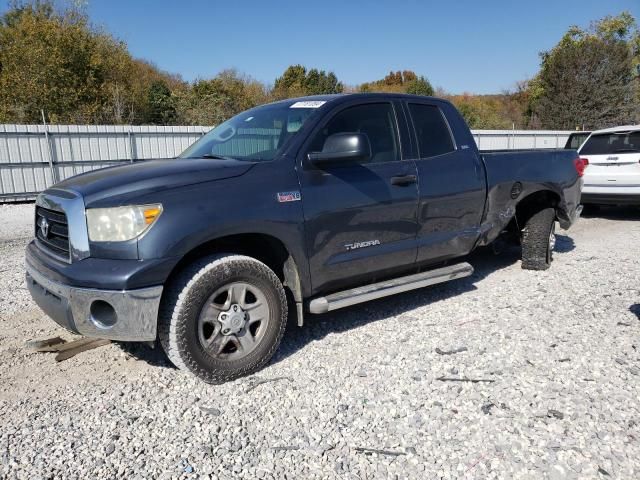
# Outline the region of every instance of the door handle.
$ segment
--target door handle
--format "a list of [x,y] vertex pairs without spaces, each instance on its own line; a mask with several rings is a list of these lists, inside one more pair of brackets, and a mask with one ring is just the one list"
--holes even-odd
[[417,179],[417,175],[404,175],[400,176],[395,176],[391,177],[391,183],[392,185],[401,186],[407,186],[416,183]]

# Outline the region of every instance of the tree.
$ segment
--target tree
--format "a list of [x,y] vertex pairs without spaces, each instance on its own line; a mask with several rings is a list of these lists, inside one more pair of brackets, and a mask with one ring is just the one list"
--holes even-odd
[[52,0],[14,3],[0,19],[0,122],[40,123],[42,109],[52,123],[118,123],[147,121],[149,92],[153,82],[162,81],[170,88],[178,88],[183,82],[177,77],[166,74],[147,62],[132,58],[125,44],[103,31],[92,26],[85,12],[78,7],[72,6],[64,10],[57,10]]
[[434,90],[432,86],[428,80],[423,76],[412,80],[407,83],[406,89],[406,93],[416,95],[433,96]]
[[287,68],[280,77],[276,78],[272,92],[274,98],[279,99],[290,98],[309,95],[330,94],[342,93],[344,89],[344,85],[339,81],[334,73],[316,69],[314,68],[308,71],[303,65],[292,65]]
[[91,55],[99,38],[92,38],[88,31],[86,20],[79,12],[73,11],[60,15],[55,12],[51,3],[38,2],[33,4],[17,5],[5,14],[0,22],[0,61],[2,68],[0,79],[0,117],[5,121],[33,122],[40,120],[40,109],[45,109],[52,120],[66,117],[67,113],[73,111],[80,117],[89,116],[99,111],[99,103],[89,94],[105,76],[104,65]]
[[464,117],[470,128],[481,129],[501,129],[512,128],[512,123],[509,118],[505,115],[504,106],[504,98],[499,95],[476,95],[465,94],[458,96],[449,97]]
[[377,92],[400,93],[406,93],[429,96],[433,95],[434,91],[429,81],[423,76],[418,77],[416,73],[410,70],[392,71],[382,79],[361,84],[357,89],[361,92]]
[[165,125],[173,122],[176,117],[176,111],[170,89],[165,82],[161,80],[157,80],[149,86],[147,103],[148,101],[149,112],[146,121],[153,124]]
[[203,79],[196,80],[189,88],[180,93],[177,102],[177,114],[185,123],[201,125],[216,125],[245,110],[268,101],[268,94],[264,85],[249,77],[241,74],[234,70],[224,70],[212,79],[207,80]]
[[638,31],[632,16],[626,12],[617,17],[607,17],[592,24],[588,31],[573,26],[552,50],[541,53],[541,70],[532,83],[531,101],[535,125],[545,128],[573,129],[583,125],[589,129],[602,128],[637,121],[639,111],[638,84],[634,70],[638,62]]
[[333,72],[326,73],[325,71],[319,70],[315,69],[309,70],[304,81],[304,90],[306,95],[333,94],[343,92],[343,85],[338,80],[336,76]]

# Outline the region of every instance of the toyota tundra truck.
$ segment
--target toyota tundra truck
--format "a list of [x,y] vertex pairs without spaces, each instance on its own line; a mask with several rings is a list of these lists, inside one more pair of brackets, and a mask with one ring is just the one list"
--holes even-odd
[[261,368],[277,350],[289,317],[300,326],[309,314],[321,314],[375,299],[471,275],[473,268],[463,260],[475,248],[490,244],[506,231],[516,235],[522,245],[522,268],[542,271],[551,265],[556,223],[566,230],[578,218],[584,163],[573,150],[480,152],[468,127],[451,102],[436,98],[395,94],[355,94],[305,97],[277,102],[245,111],[212,129],[177,158],[145,161],[93,171],[63,181],[37,196],[33,240],[26,249],[26,282],[35,301],[56,323],[77,334],[121,341],[160,342],[172,364],[212,384],[230,380]]

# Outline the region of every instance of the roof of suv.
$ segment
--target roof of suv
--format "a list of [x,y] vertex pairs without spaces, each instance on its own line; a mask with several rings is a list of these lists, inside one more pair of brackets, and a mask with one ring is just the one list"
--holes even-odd
[[614,133],[621,132],[640,131],[640,125],[627,125],[625,126],[618,126],[610,128],[593,131],[592,134],[597,135],[595,134]]

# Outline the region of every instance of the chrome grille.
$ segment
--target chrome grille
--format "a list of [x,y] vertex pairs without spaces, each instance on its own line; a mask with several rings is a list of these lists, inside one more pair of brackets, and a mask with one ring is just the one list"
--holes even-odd
[[41,250],[69,263],[70,257],[68,222],[65,213],[52,210],[36,205],[36,211],[35,232],[36,242]]

